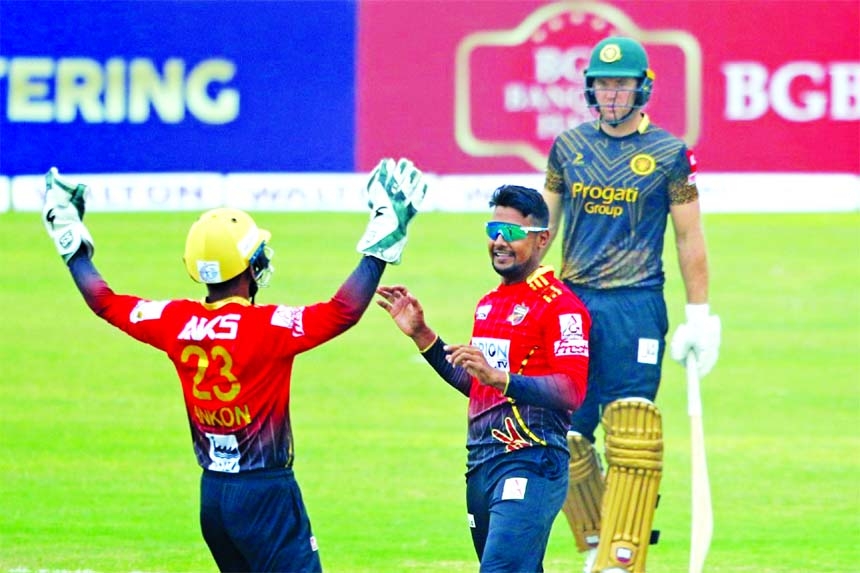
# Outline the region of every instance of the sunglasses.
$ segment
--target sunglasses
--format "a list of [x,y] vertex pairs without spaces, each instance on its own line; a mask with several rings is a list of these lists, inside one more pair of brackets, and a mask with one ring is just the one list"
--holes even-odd
[[495,240],[500,233],[506,242],[510,242],[525,239],[529,232],[539,232],[548,230],[548,227],[530,227],[522,226],[517,224],[497,221],[491,221],[486,223],[486,233],[491,240]]

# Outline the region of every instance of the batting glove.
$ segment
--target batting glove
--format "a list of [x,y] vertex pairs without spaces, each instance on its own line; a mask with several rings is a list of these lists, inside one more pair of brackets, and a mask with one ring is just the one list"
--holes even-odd
[[392,264],[399,264],[407,241],[407,227],[416,214],[427,192],[427,185],[423,180],[423,174],[410,160],[402,158],[397,162],[389,158],[381,160],[371,173],[366,189],[368,204],[370,211],[370,219],[364,233],[356,247],[358,252],[378,258]]
[[721,322],[718,316],[710,314],[709,304],[687,304],[685,308],[686,323],[679,325],[672,338],[670,346],[670,357],[685,366],[687,354],[692,351],[696,355],[699,377],[705,377],[713,368],[717,361],[721,339]]
[[42,214],[42,220],[48,233],[65,263],[84,245],[87,249],[88,255],[92,258],[94,251],[94,242],[89,232],[82,222],[85,209],[85,195],[88,188],[83,184],[71,185],[59,179],[59,174],[56,167],[52,167],[46,175],[46,190]]

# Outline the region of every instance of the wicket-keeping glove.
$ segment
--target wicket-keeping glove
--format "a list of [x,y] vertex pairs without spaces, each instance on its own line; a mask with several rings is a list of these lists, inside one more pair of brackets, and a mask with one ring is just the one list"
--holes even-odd
[[396,162],[390,158],[381,160],[371,174],[366,188],[370,217],[367,227],[356,248],[360,253],[372,256],[393,264],[399,264],[407,241],[407,226],[416,214],[427,192],[427,185],[424,181],[422,172],[408,159],[402,158]]
[[692,351],[696,356],[699,376],[703,377],[709,373],[717,362],[721,337],[721,322],[718,316],[709,314],[709,304],[687,304],[685,308],[686,322],[678,326],[671,340],[670,349],[671,358],[685,366],[687,354]]
[[94,242],[89,232],[82,222],[85,209],[85,195],[87,191],[87,186],[83,184],[71,185],[59,179],[59,174],[56,167],[52,167],[45,176],[46,182],[46,190],[42,214],[42,220],[48,233],[65,263],[77,252],[82,245],[86,247],[90,258],[94,252]]

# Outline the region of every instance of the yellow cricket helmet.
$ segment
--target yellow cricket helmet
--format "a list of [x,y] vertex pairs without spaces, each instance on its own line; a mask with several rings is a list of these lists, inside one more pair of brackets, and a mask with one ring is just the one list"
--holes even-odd
[[210,210],[201,215],[188,232],[183,259],[188,273],[194,281],[207,284],[216,284],[224,282],[237,276],[250,266],[258,285],[262,287],[267,286],[273,267],[269,264],[273,253],[266,243],[271,239],[271,232],[258,228],[251,216],[239,209],[222,207]]

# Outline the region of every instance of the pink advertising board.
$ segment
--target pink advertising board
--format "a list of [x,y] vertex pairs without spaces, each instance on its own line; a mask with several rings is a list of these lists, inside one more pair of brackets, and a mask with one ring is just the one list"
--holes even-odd
[[408,156],[433,173],[513,173],[541,171],[554,135],[568,126],[593,117],[582,99],[583,77],[591,46],[610,34],[636,36],[646,46],[656,76],[654,94],[647,109],[653,121],[685,139],[695,150],[702,172],[860,173],[860,4],[854,0],[807,1],[775,0],[562,2],[445,0],[361,1],[358,20],[357,124],[357,170],[369,169],[382,156]]

